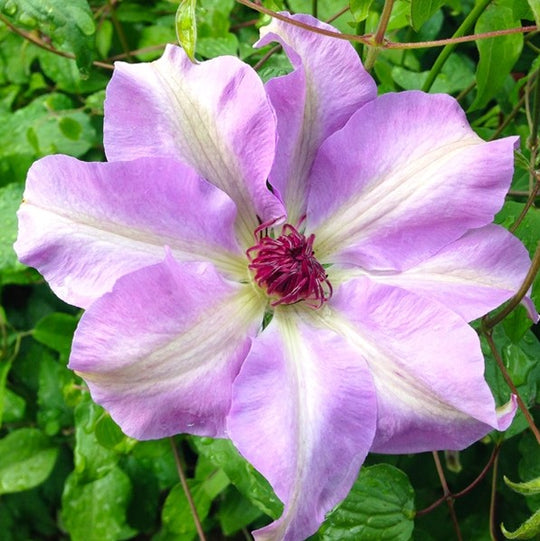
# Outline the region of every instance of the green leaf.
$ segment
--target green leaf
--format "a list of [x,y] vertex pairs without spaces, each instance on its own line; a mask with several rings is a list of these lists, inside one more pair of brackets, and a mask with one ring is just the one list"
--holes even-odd
[[79,122],[70,117],[62,117],[59,121],[59,126],[60,130],[66,138],[76,141],[80,138],[82,132],[82,128]]
[[105,448],[112,449],[118,453],[125,453],[130,451],[138,442],[134,439],[130,438],[123,433],[121,429],[108,414],[104,413],[98,421],[95,427],[95,435],[99,444]]
[[414,527],[414,492],[409,480],[404,472],[387,464],[380,464],[370,467],[366,467],[361,470],[358,478],[346,499],[328,516],[320,531],[322,540],[333,541],[357,540],[368,541],[409,541]]
[[536,25],[540,26],[540,0],[528,0],[528,3],[530,7],[534,17],[536,24]]
[[222,468],[236,488],[252,503],[272,518],[277,518],[282,512],[283,506],[264,477],[260,474],[242,457],[238,453],[231,442],[225,439],[216,439],[192,437],[192,440],[199,453],[204,455],[216,466]]
[[103,409],[93,403],[87,394],[83,400],[75,409],[76,443],[74,452],[75,470],[81,482],[90,482],[105,476],[115,467],[119,459],[119,455],[112,450],[101,445],[98,441],[95,433],[95,429],[98,421],[103,414]]
[[49,315],[39,321],[33,331],[33,335],[34,339],[43,344],[58,352],[65,357],[69,355],[74,332],[78,322],[77,318],[69,314],[57,312]]
[[91,67],[95,28],[94,20],[87,0],[71,0],[67,2],[63,0],[0,0],[0,11],[14,23],[32,29],[36,29],[45,34],[49,35],[54,45],[63,50],[67,50],[74,53],[79,69],[84,73],[88,73]]
[[[11,155],[22,156],[27,155],[32,159],[46,154],[63,153],[78,157],[85,153],[91,148],[96,136],[94,128],[91,124],[90,119],[84,112],[74,109],[71,101],[66,95],[51,93],[37,98],[27,106],[18,110],[12,114],[0,114],[0,118],[3,128],[0,132],[0,158]],[[81,136],[76,141],[65,136],[60,127],[60,121],[65,117],[70,118],[81,126]],[[32,141],[29,140],[29,130],[33,131]]]
[[73,473],[68,477],[62,497],[62,508],[61,515],[64,526],[70,535],[71,541],[115,541],[119,539],[126,539],[137,533],[126,524],[126,512],[131,495],[131,483],[127,475],[119,468],[115,467],[104,476],[88,483],[84,483],[77,474]]
[[353,17],[356,22],[360,22],[364,20],[368,17],[370,8],[374,0],[350,0],[349,5],[350,10]]
[[540,477],[531,480],[526,482],[518,483],[510,481],[505,475],[504,480],[507,486],[509,486],[512,490],[525,496],[531,495],[540,494]]
[[64,390],[71,387],[75,381],[75,375],[62,364],[55,359],[44,357],[40,361],[39,376],[38,401],[39,409],[37,415],[37,420],[39,425],[47,435],[56,435],[63,428],[71,428],[73,425],[73,411],[66,403]]
[[540,533],[540,508],[536,512],[519,527],[515,531],[509,532],[501,523],[501,529],[506,538],[511,539],[517,539],[524,540],[536,538]]
[[10,433],[0,441],[0,487],[0,494],[12,493],[29,489],[39,485],[48,478],[55,464],[59,448],[54,447],[49,438],[40,431],[33,428],[21,428]]
[[217,515],[223,533],[227,536],[231,536],[243,528],[247,527],[251,523],[258,518],[262,516],[262,511],[253,505],[240,494],[234,486],[230,486],[227,490],[226,497],[221,501]]
[[229,33],[224,37],[203,37],[198,40],[197,45],[197,53],[206,58],[212,58],[223,55],[237,55],[239,46],[237,37],[233,34]]
[[[476,40],[480,58],[477,69],[477,94],[469,110],[473,111],[484,107],[497,93],[502,87],[511,70],[519,57],[523,46],[523,34],[512,34],[493,38]],[[476,22],[475,33],[480,33],[517,27],[521,25],[521,21],[515,18],[512,8],[500,3],[491,3]]]
[[[12,364],[12,360],[2,360],[0,363],[0,428],[2,425],[4,412],[6,408],[7,402],[7,387],[6,389],[7,376],[11,368]],[[0,321],[0,327],[4,327],[5,325],[4,321]],[[1,310],[3,316],[3,309],[4,308],[0,307],[0,312]]]
[[411,0],[411,20],[413,28],[418,31],[429,18],[444,4],[444,0]]
[[[196,532],[196,527],[187,498],[181,484],[177,484],[170,492],[165,502],[162,513],[162,520],[164,527],[163,536],[165,532],[190,539]],[[231,483],[225,473],[221,469],[216,469],[204,479],[191,479],[187,480],[192,499],[195,505],[199,519],[202,521],[207,517],[214,499]]]
[[175,21],[176,33],[178,41],[192,62],[195,62],[195,50],[197,38],[197,27],[195,11],[196,4],[196,0],[181,0],[176,12]]
[[17,257],[13,249],[13,243],[15,242],[17,234],[17,223],[16,212],[22,201],[23,186],[17,183],[11,183],[4,187],[0,188],[0,270],[19,271],[26,268],[18,262]]
[[0,414],[3,408],[3,419],[0,418],[0,425],[2,420],[7,423],[20,422],[24,417],[26,410],[26,401],[16,393],[5,387],[3,394],[0,388]]

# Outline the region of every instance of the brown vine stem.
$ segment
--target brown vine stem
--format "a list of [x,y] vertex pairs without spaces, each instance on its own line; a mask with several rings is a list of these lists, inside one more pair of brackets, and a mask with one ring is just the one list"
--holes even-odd
[[[482,39],[487,39],[512,34],[538,31],[539,27],[535,25],[526,26],[475,34],[453,38],[449,38],[440,40],[406,43],[399,43],[384,39],[378,47],[392,49],[409,49],[426,48],[444,46],[449,44],[470,42]],[[291,18],[262,6],[249,0],[235,0],[239,3],[257,11],[295,26],[317,33],[338,39],[362,43],[373,46],[375,42],[374,34],[367,34],[360,36],[354,34],[342,33],[336,31],[332,31],[310,25]]]
[[386,30],[388,26],[394,3],[394,0],[385,0],[383,9],[377,30],[373,39],[372,47],[369,47],[365,63],[365,68],[369,71],[372,69],[381,48],[384,44]]
[[[482,319],[482,328],[486,334],[489,332],[518,306],[529,290],[536,276],[540,270],[540,243],[539,241],[528,272],[523,282],[518,291],[508,302],[501,311],[493,316],[484,316]],[[534,200],[534,194],[530,194],[533,195],[532,199]]]
[[[76,56],[73,54],[59,50],[51,46],[34,34],[18,28],[10,22],[7,18],[0,14],[0,21],[8,27],[11,31],[37,46],[49,52],[68,59],[75,60]],[[93,61],[92,63],[94,66],[112,70],[115,66],[99,61]]]
[[181,484],[187,499],[196,528],[198,536],[200,541],[206,541],[205,535],[202,526],[200,519],[189,488],[181,461],[173,437],[169,438]]
[[484,39],[494,38],[517,33],[526,33],[538,31],[539,27],[535,25],[529,25],[531,26],[526,26],[500,30],[457,37],[431,41],[404,43],[399,43],[387,41],[384,47],[391,49],[410,49],[434,47],[469,42]]
[[538,443],[540,446],[540,433],[534,422],[534,421],[509,374],[499,353],[493,339],[491,330],[484,331],[488,344],[498,366],[507,384],[517,399],[518,405]]
[[463,540],[454,507],[454,499],[448,487],[443,468],[437,451],[433,451],[432,453],[436,468],[443,490],[444,498],[447,502],[449,510],[456,534],[458,541],[463,541]]
[[109,12],[111,20],[116,31],[119,41],[128,61],[132,61],[133,57],[131,52],[122,26],[116,15],[116,10],[117,0],[109,0],[108,5],[111,7]]
[[[493,463],[500,450],[500,444],[496,444],[492,453],[487,463],[475,479],[464,489],[450,496],[455,500],[465,495],[475,488],[483,479],[486,475]],[[427,507],[416,512],[416,518],[427,514],[440,505],[448,498],[444,495]]]

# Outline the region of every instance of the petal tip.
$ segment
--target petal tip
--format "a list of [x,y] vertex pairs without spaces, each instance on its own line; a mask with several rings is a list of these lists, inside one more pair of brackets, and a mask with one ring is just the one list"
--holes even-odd
[[505,404],[496,408],[497,422],[496,430],[503,431],[509,427],[513,420],[517,409],[517,399],[516,395],[512,395],[509,401]]

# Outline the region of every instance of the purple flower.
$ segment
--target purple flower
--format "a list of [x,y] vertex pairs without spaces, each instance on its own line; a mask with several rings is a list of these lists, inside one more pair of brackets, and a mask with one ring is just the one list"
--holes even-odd
[[[230,438],[241,453],[269,480],[285,507],[281,518],[255,533],[256,539],[302,539],[316,531],[327,512],[347,495],[368,452],[405,453],[439,449],[462,449],[492,430],[508,427],[516,406],[511,402],[499,413],[483,376],[484,364],[477,335],[467,323],[505,302],[519,286],[530,264],[523,245],[503,228],[489,224],[502,205],[512,177],[515,137],[485,143],[472,131],[459,105],[450,96],[408,92],[376,96],[376,88],[350,44],[273,20],[259,43],[280,42],[290,59],[294,70],[263,85],[255,72],[238,59],[227,56],[192,65],[181,49],[170,45],[161,59],[141,65],[118,64],[107,90],[105,128],[106,163],[84,163],[66,156],[49,156],[35,163],[29,172],[16,249],[22,262],[38,268],[61,299],[85,309],[74,339],[70,367],[85,379],[95,401],[103,405],[128,435],[142,440],[183,433]],[[325,27],[310,17],[297,15],[296,19]]]

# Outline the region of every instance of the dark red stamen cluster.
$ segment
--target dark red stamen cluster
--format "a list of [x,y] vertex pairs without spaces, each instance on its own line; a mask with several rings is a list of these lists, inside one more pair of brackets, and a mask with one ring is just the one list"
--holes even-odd
[[319,308],[332,296],[332,288],[324,269],[315,257],[313,249],[314,235],[307,237],[300,233],[291,224],[284,224],[280,237],[274,238],[262,233],[262,226],[256,230],[257,244],[247,250],[247,255],[250,261],[249,267],[254,273],[254,278],[259,287],[264,288],[269,296],[276,299],[271,302],[272,306],[283,304],[291,304],[304,301],[313,308]]

